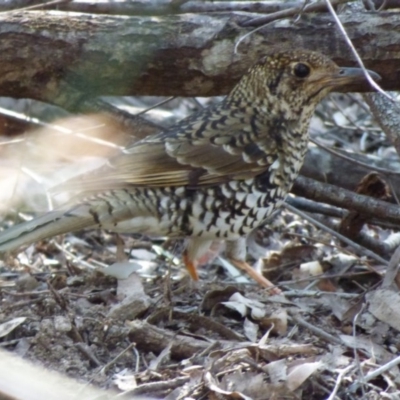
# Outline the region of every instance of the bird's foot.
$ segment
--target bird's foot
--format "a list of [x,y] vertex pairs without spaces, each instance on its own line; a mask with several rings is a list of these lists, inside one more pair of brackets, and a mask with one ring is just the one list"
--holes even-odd
[[277,295],[283,292],[270,281],[258,272],[246,262],[244,261],[233,259],[228,259],[232,264],[239,269],[245,272],[261,286],[268,289],[268,292],[272,295]]

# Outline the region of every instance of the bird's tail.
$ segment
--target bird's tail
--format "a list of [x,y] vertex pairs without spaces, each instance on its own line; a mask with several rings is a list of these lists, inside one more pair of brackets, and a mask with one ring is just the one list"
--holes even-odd
[[98,225],[94,216],[90,213],[85,205],[79,205],[67,211],[55,211],[47,213],[30,221],[19,224],[0,233],[0,253],[13,251],[22,246],[54,236],[68,232],[80,230],[89,227],[94,227]]

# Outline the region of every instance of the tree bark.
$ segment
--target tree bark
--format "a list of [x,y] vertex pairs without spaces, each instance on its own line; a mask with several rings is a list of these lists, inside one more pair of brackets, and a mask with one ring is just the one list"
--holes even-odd
[[[304,15],[296,25],[290,20],[282,20],[274,22],[248,36],[238,48],[238,53],[233,54],[236,42],[253,28],[240,27],[244,22],[258,15],[249,13],[193,14],[159,17],[136,17],[93,15],[57,12],[41,12],[28,11],[0,14],[0,95],[18,98],[31,98],[55,104],[72,111],[79,109],[80,104],[88,98],[103,95],[148,95],[209,96],[226,94],[246,70],[258,57],[274,48],[295,48],[302,47],[321,50],[342,65],[355,65],[330,15]],[[383,76],[384,87],[393,90],[400,88],[397,70],[400,62],[400,20],[395,12],[369,13],[354,15],[345,15],[341,17],[349,36],[360,53],[366,65]],[[344,90],[361,90],[359,86]]]
[[[380,93],[370,93],[364,95],[364,99],[370,108],[376,120],[388,139],[390,140],[396,150],[398,155],[400,155],[400,109],[398,103],[390,101],[389,99]],[[395,98],[397,93],[388,93]]]

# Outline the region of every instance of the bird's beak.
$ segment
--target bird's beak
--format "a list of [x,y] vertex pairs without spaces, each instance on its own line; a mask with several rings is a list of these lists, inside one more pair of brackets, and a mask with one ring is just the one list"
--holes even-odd
[[[321,85],[325,87],[335,87],[350,84],[366,82],[367,78],[366,73],[360,68],[341,68],[336,72],[332,73],[321,76],[318,80]],[[381,80],[380,75],[370,70],[365,70],[370,76],[373,80],[377,81]]]

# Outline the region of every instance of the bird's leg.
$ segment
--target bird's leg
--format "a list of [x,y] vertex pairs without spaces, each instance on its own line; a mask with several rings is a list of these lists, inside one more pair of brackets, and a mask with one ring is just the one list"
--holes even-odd
[[185,250],[182,257],[187,270],[189,273],[189,274],[193,280],[198,281],[199,279],[197,268],[198,262],[197,264],[196,260],[192,260],[189,256],[187,251]]
[[217,257],[220,252],[223,242],[219,240],[213,240],[201,238],[190,238],[187,242],[185,251],[183,253],[183,261],[189,273],[193,280],[198,280],[197,266],[206,264],[210,262]]
[[269,288],[269,292],[272,294],[281,294],[281,290],[278,288],[270,281],[258,272],[245,261],[246,255],[246,238],[241,238],[236,240],[226,242],[226,255],[230,262],[235,266],[241,270],[244,271],[262,287]]
[[[190,238],[187,242],[186,248],[183,254],[183,261],[189,273],[193,280],[198,280],[197,266],[204,264],[211,261],[218,255],[221,249],[222,241],[218,240],[212,240],[201,238]],[[271,294],[281,294],[280,288],[274,287],[273,283],[260,274],[245,261],[246,255],[246,238],[241,238],[239,239],[230,241],[226,241],[226,255],[229,260],[234,266],[243,271],[244,271],[262,287],[268,288]]]

